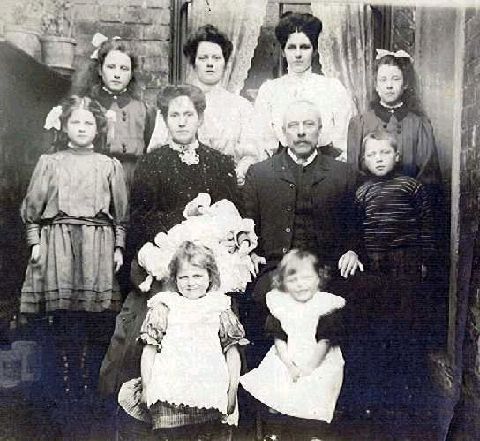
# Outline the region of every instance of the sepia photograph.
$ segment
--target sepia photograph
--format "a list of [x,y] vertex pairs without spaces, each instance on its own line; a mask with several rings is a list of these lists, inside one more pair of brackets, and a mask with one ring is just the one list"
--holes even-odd
[[480,0],[2,0],[0,7],[0,441],[479,441],[480,429]]

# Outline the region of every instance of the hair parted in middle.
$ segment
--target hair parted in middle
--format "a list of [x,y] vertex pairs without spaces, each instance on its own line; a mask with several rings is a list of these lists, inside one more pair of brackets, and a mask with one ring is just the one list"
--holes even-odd
[[74,79],[74,83],[72,89],[77,95],[89,95],[103,86],[102,78],[99,71],[102,67],[107,56],[112,51],[118,51],[127,55],[131,60],[131,78],[129,83],[127,89],[131,96],[137,99],[140,99],[140,87],[137,76],[138,72],[138,58],[130,41],[122,38],[113,38],[102,42],[98,49],[97,56],[91,59],[84,70],[79,72]]
[[197,53],[198,47],[201,42],[211,42],[219,45],[226,63],[228,62],[233,50],[233,45],[232,43],[225,34],[218,30],[218,28],[210,24],[208,24],[198,28],[196,32],[191,35],[183,47],[183,52],[192,66],[194,66]]
[[97,133],[93,141],[94,151],[101,153],[106,152],[106,138],[108,129],[107,120],[104,109],[97,101],[87,96],[72,95],[69,97],[64,99],[60,104],[62,107],[62,112],[60,116],[61,130],[56,133],[56,138],[53,146],[55,151],[59,151],[68,148],[68,137],[66,131],[67,122],[74,110],[79,109],[84,109],[90,111],[94,117],[96,122],[96,127]]
[[402,100],[408,108],[408,109],[421,116],[423,112],[418,99],[416,90],[418,83],[414,67],[411,59],[407,57],[396,57],[392,55],[387,55],[375,60],[374,64],[373,87],[375,97],[373,101],[380,101],[376,90],[376,86],[379,67],[383,65],[395,66],[399,68],[402,73],[403,79],[404,91],[401,98]]
[[292,249],[283,257],[275,272],[272,283],[272,287],[284,292],[286,292],[285,279],[289,276],[294,274],[298,271],[299,267],[303,267],[309,263],[312,267],[313,271],[319,276],[319,289],[323,289],[329,276],[326,268],[320,266],[317,257],[310,252],[297,249]]
[[189,241],[185,241],[177,249],[169,264],[169,278],[170,284],[174,289],[178,291],[176,280],[176,277],[182,263],[186,262],[194,266],[207,270],[209,277],[209,284],[208,291],[216,290],[220,288],[220,274],[215,259],[214,255],[210,248],[195,242]]
[[318,51],[318,39],[322,29],[322,24],[321,20],[309,13],[300,13],[288,11],[281,16],[279,23],[275,27],[275,35],[282,49],[285,49],[286,44],[290,35],[296,33],[303,33],[307,36],[311,43],[314,51]]
[[157,97],[157,105],[165,121],[168,114],[169,103],[174,99],[181,96],[187,96],[192,102],[200,118],[203,116],[206,106],[206,100],[205,95],[201,89],[196,86],[185,84],[181,85],[169,85],[164,87],[159,93]]

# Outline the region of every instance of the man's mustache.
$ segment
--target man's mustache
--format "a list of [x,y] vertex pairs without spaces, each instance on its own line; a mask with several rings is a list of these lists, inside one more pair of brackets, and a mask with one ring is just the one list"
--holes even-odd
[[304,144],[306,143],[312,145],[314,144],[310,141],[306,139],[302,139],[300,140],[296,140],[294,141],[294,145]]

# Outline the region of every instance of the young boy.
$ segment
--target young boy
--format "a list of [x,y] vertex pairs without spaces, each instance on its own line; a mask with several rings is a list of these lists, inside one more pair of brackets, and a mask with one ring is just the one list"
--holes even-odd
[[[366,181],[357,189],[355,201],[359,214],[364,247],[371,270],[384,272],[392,280],[407,282],[414,285],[420,283],[434,254],[435,248],[434,227],[430,203],[423,185],[416,179],[396,173],[396,167],[400,161],[400,156],[397,150],[397,142],[395,136],[388,132],[377,130],[366,135],[362,143],[361,160],[363,169],[367,176]],[[408,308],[408,299],[400,298],[401,308]]]
[[420,388],[427,374],[425,351],[425,333],[421,326],[422,318],[426,316],[427,293],[422,282],[435,257],[435,239],[433,218],[430,202],[423,184],[413,178],[400,174],[397,170],[400,160],[395,134],[382,130],[377,130],[366,135],[363,140],[360,161],[366,178],[356,192],[355,202],[357,207],[363,244],[366,271],[372,272],[383,281],[384,288],[381,297],[369,301],[368,318],[368,329],[365,336],[366,354],[364,364],[370,366],[367,377],[371,376],[373,382],[368,388],[371,397],[382,396],[381,401],[392,407],[408,405],[412,395],[411,388]]

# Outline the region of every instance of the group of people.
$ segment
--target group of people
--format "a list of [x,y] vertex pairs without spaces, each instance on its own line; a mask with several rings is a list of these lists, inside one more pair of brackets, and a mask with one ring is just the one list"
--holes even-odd
[[[101,38],[81,87],[47,115],[46,127],[57,130],[53,149],[39,158],[21,209],[31,253],[21,294],[20,311],[34,324],[42,323],[48,335],[49,397],[60,409],[66,402],[65,439],[89,424],[68,425],[84,402],[91,407],[101,396],[119,398],[118,427],[120,439],[141,439],[139,433],[159,439],[227,439],[247,403],[266,416],[265,440],[273,440],[292,432],[293,439],[322,439],[323,424],[332,422],[343,379],[342,339],[352,346],[352,309],[365,301],[373,319],[381,308],[393,330],[412,326],[421,297],[420,284],[435,260],[437,245],[432,203],[439,195],[440,173],[432,126],[415,101],[412,60],[405,52],[378,51],[375,73],[376,98],[366,114],[356,115],[351,95],[339,81],[310,71],[323,24],[313,15],[287,12],[274,29],[289,72],[260,86],[255,104],[226,90],[220,83],[234,46],[225,35],[212,25],[201,26],[187,41],[183,50],[197,77],[194,85],[166,85],[157,97],[157,110],[141,101],[138,94],[136,56],[126,40]],[[187,220],[207,215],[204,192],[214,201],[233,201],[242,218],[254,221],[254,232],[230,229],[225,248],[248,259],[251,278],[243,293],[223,291],[219,258],[209,245],[186,235],[173,253],[165,277],[152,277],[138,252],[148,241],[158,245],[172,229]],[[250,394],[246,401],[237,399],[239,384]],[[412,342],[405,336],[402,349]]]

